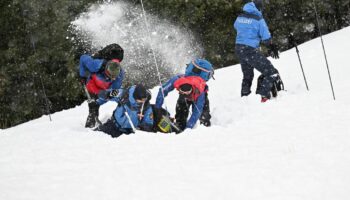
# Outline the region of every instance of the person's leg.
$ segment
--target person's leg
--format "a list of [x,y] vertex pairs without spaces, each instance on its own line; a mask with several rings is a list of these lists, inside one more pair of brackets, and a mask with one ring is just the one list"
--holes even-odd
[[255,58],[251,60],[252,67],[253,66],[262,74],[264,78],[261,80],[261,84],[260,85],[259,90],[257,90],[257,94],[259,94],[263,97],[270,98],[271,96],[271,89],[273,85],[273,83],[277,77],[278,75],[278,71],[277,71],[269,60],[257,50],[251,53],[254,54],[253,58]]
[[241,68],[243,75],[242,83],[241,88],[241,96],[248,96],[251,92],[251,86],[253,81],[254,75],[254,69],[252,65],[250,64],[252,57],[250,49],[254,49],[251,47],[250,47],[243,45],[236,45],[235,51],[241,65]]
[[93,130],[96,131],[101,131],[109,135],[114,138],[121,136],[123,133],[120,131],[118,129],[115,124],[115,123],[114,119],[109,119],[107,122],[99,126],[95,129]]
[[90,128],[91,128],[95,127],[98,120],[99,112],[99,105],[95,102],[91,102],[89,103],[88,104],[89,110],[89,114],[86,121],[85,127]]
[[189,113],[189,105],[190,105],[188,101],[180,95],[177,101],[176,108],[176,112],[175,116],[176,124],[178,125],[180,129],[184,130],[186,128],[187,120]]
[[212,125],[211,124],[210,118],[211,120],[210,109],[208,95],[208,93],[206,93],[205,98],[205,102],[202,113],[200,119],[200,124],[204,124],[203,125],[208,127]]

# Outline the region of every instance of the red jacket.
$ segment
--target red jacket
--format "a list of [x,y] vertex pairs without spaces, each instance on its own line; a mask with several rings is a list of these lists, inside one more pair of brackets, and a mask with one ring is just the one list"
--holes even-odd
[[98,75],[99,74],[93,74],[92,73],[91,78],[86,85],[87,88],[90,93],[98,95],[101,90],[105,90],[109,88],[112,84],[112,81],[106,81],[106,77],[105,79],[102,74]]
[[204,92],[208,92],[206,90],[206,82],[201,77],[197,76],[189,76],[185,77],[182,77],[178,79],[174,82],[174,86],[178,91],[180,87],[180,86],[184,84],[188,84],[192,85],[192,89],[191,98],[192,101],[196,101],[200,95]]

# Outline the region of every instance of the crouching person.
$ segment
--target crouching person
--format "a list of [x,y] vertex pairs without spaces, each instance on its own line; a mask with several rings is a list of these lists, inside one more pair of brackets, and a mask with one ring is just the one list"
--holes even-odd
[[[206,82],[201,77],[197,76],[189,76],[177,75],[164,84],[158,93],[156,101],[156,107],[161,108],[163,104],[165,98],[171,90],[177,89],[179,93],[179,96],[177,101],[175,118],[176,126],[180,129],[175,132],[179,133],[188,128],[194,128],[199,118],[205,118],[205,116],[201,116],[203,112],[205,106],[207,95],[206,97],[207,87]],[[191,117],[187,120],[189,114],[189,110],[192,105],[192,113]]]

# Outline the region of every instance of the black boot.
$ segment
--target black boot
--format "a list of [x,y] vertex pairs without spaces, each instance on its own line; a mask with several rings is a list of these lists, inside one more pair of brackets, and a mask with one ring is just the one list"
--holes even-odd
[[101,124],[101,123],[98,118],[99,114],[99,106],[95,101],[88,103],[89,109],[89,114],[86,121],[85,127],[88,128],[92,128]]

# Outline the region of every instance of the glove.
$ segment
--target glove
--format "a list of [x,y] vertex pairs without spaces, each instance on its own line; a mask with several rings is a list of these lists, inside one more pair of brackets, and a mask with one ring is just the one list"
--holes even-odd
[[272,58],[277,59],[279,58],[279,54],[278,50],[279,50],[277,46],[277,45],[271,43],[270,45],[269,43],[268,50],[268,56],[269,54]]
[[112,90],[111,90],[109,94],[109,98],[113,98],[118,96],[119,92],[119,90],[118,89],[114,89]]
[[209,121],[201,121],[200,124],[202,124],[207,127],[210,127],[211,126],[211,122]]
[[79,81],[83,86],[86,85],[87,81],[87,79],[88,78],[79,76]]
[[[185,130],[182,129],[182,125],[177,123],[174,123],[173,130],[176,134],[179,134],[183,132]],[[175,126],[177,127],[174,127]]]

